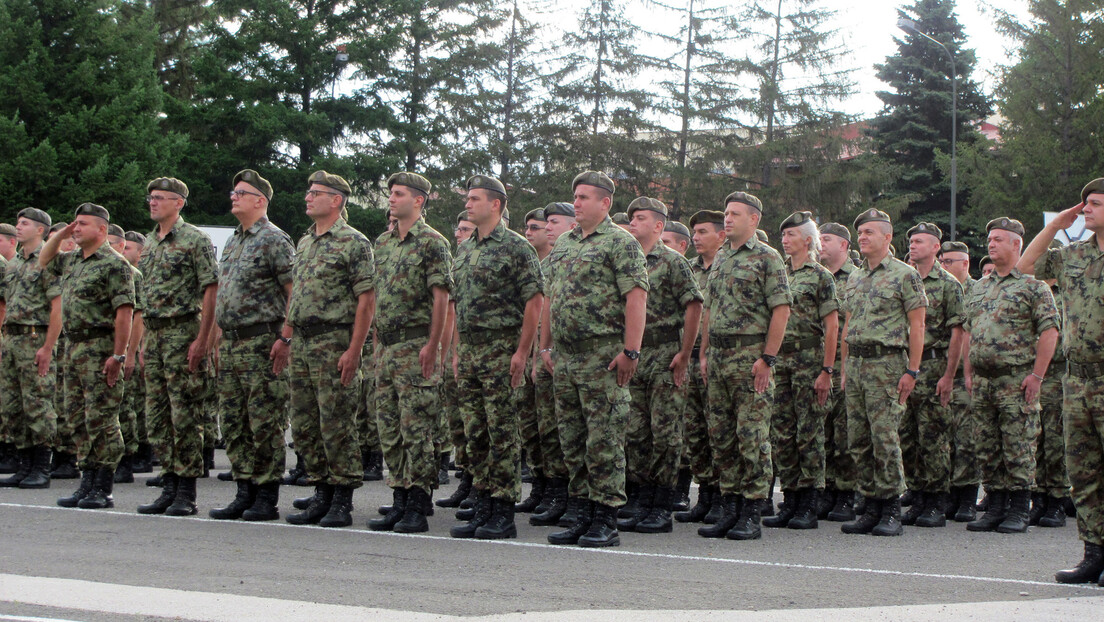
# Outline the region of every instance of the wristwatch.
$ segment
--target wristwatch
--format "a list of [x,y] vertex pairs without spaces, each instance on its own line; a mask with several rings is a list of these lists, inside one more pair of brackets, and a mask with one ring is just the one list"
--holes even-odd
[[834,367],[827,366],[823,366],[821,371],[828,373],[830,376],[834,375],[835,371]]
[[117,362],[121,364],[124,364],[127,358],[125,354],[122,354],[118,355],[112,355],[112,358]]
[[626,357],[634,361],[638,360],[640,357],[640,350],[634,350],[624,349],[623,351]]
[[290,337],[283,337],[282,335],[278,335],[278,340],[282,342],[286,345],[290,345],[292,338]]
[[918,378],[919,370],[916,370],[906,369],[905,372],[907,375],[911,376],[914,380]]
[[762,354],[760,358],[764,361],[768,367],[773,368],[775,365],[777,357],[772,355]]

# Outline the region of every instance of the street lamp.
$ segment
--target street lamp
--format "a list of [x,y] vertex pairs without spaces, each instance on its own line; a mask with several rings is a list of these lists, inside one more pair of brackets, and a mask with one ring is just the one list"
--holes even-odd
[[949,49],[942,43],[919,30],[918,25],[915,21],[903,18],[897,20],[897,26],[903,30],[910,31],[936,44],[946,53],[951,65],[952,103],[952,135],[951,186],[950,221],[950,238],[953,242],[956,237],[956,227],[957,175],[956,147],[957,137],[957,80],[954,59]]

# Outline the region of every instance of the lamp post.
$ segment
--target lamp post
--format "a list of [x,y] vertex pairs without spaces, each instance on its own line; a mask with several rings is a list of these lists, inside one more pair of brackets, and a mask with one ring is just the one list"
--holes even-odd
[[897,20],[897,26],[903,30],[910,31],[939,46],[946,54],[950,62],[951,68],[950,74],[952,89],[952,133],[951,183],[950,216],[950,238],[953,242],[956,238],[957,166],[956,153],[957,131],[957,78],[954,59],[949,49],[942,43],[919,30],[918,25],[915,21],[903,18]]

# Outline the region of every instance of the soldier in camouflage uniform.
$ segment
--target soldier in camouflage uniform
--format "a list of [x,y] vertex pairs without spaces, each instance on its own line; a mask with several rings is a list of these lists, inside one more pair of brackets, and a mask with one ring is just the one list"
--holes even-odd
[[[684,408],[682,454],[680,459],[674,496],[671,503],[672,511],[685,511],[689,509],[690,499],[689,493],[693,478],[692,472],[686,450],[685,437],[685,410]],[[678,220],[668,220],[664,226],[664,230],[660,238],[663,243],[685,257],[691,242],[691,233],[688,227]],[[694,370],[700,369],[692,358],[689,369]],[[692,377],[700,375],[695,372],[687,374]],[[695,349],[698,347],[695,342]]]
[[519,421],[513,392],[523,385],[543,300],[543,281],[536,252],[522,236],[506,228],[500,217],[507,201],[505,186],[497,179],[478,174],[468,179],[466,208],[476,233],[456,249],[454,299],[459,347],[458,401],[464,423],[470,467],[477,496],[472,517],[467,523],[450,528],[450,535],[460,538],[499,539],[517,537],[513,506],[520,498],[521,483],[517,465],[520,459]]
[[[1066,451],[1064,427],[1062,378],[1067,368],[1067,362],[1060,341],[1040,386],[1040,420],[1039,435],[1036,445],[1036,475],[1032,498],[1032,506],[1029,523],[1043,527],[1054,528],[1065,526],[1066,507],[1073,504],[1070,498],[1070,484],[1065,461]],[[1061,295],[1053,280],[1048,280],[1048,284],[1056,301],[1060,315],[1064,317],[1064,305],[1061,300]],[[1061,244],[1055,241],[1051,248],[1061,248]]]
[[998,218],[987,223],[988,249],[995,266],[995,273],[973,285],[967,303],[968,358],[965,371],[967,386],[972,388],[974,410],[979,422],[979,453],[982,463],[983,478],[989,497],[989,508],[983,516],[967,524],[969,531],[998,531],[1002,533],[1022,533],[1028,529],[1031,490],[1035,475],[1035,447],[1039,424],[1039,389],[1057,344],[1059,315],[1052,294],[1046,285],[1017,270],[1024,231],[1022,224],[1011,218]]
[[[64,371],[68,341],[63,331],[57,342],[55,359],[57,371],[55,383],[58,393],[54,403],[57,416],[57,430],[53,449],[54,459],[51,471],[51,479],[74,479],[82,476],[76,465],[77,441],[76,437],[78,421],[70,420],[66,403],[68,399],[64,383]],[[71,238],[65,238],[60,241],[59,253],[72,253],[75,246]],[[46,238],[47,241],[54,235],[66,227],[68,223],[59,222],[52,225]]]
[[849,450],[856,465],[857,489],[866,499],[865,512],[855,521],[842,524],[842,533],[893,536],[902,534],[900,495],[904,490],[904,473],[898,432],[905,405],[918,377],[924,340],[924,322],[927,300],[922,280],[916,270],[890,255],[893,227],[888,215],[875,208],[860,213],[854,224],[864,262],[848,279],[841,303],[845,311],[844,344],[845,373],[841,379],[847,404]]
[[556,354],[553,380],[561,443],[569,476],[569,509],[559,524],[572,519],[566,530],[548,535],[550,544],[577,544],[590,547],[617,546],[620,542],[616,521],[617,508],[625,503],[625,434],[630,396],[627,386],[637,368],[644,326],[648,285],[646,262],[637,242],[608,218],[615,185],[603,172],[585,171],[573,179],[574,204],[577,227],[559,239],[549,257],[548,289],[549,299],[542,316],[541,337],[542,363],[552,367],[552,348]]
[[679,464],[682,455],[683,419],[689,385],[688,370],[700,323],[703,297],[687,260],[660,240],[668,215],[667,207],[659,200],[640,196],[629,204],[630,232],[642,246],[647,266],[649,287],[645,329],[639,366],[629,385],[631,399],[626,439],[627,483],[635,487],[635,507],[619,515],[618,529],[643,533],[666,533],[672,530],[671,508],[675,498]]
[[668,247],[685,257],[690,245],[691,239],[691,234],[687,226],[676,220],[668,220],[664,225],[664,229],[659,239]]
[[70,341],[65,370],[65,379],[71,399],[66,405],[72,418],[77,421],[78,459],[82,474],[80,486],[72,495],[57,500],[59,506],[98,509],[113,507],[113,477],[125,450],[118,417],[124,389],[120,380],[124,365],[135,298],[132,270],[124,258],[106,244],[109,212],[101,206],[85,202],[76,209],[73,222],[60,232],[66,237],[71,235],[80,248],[76,252],[58,255],[61,236],[49,240],[39,253],[39,265],[51,271],[61,281],[61,304],[64,309],[63,324]]
[[16,227],[8,223],[0,223],[0,270],[15,257],[18,241],[18,235]]
[[[128,259],[128,264],[131,268],[135,286],[135,305],[132,312],[131,337],[128,341],[128,361],[124,366],[121,381],[124,385],[122,407],[119,414],[121,432],[124,440],[124,454],[118,465],[114,478],[115,483],[134,483],[132,462],[138,451],[139,436],[138,421],[138,412],[132,408],[128,389],[133,384],[128,377],[127,369],[131,364],[132,355],[129,344],[134,343],[135,327],[141,323],[141,316],[144,303],[141,287],[141,274]],[[124,229],[112,222],[108,228],[107,240],[111,248],[126,258],[124,254],[126,242]]]
[[427,224],[422,216],[433,186],[423,177],[411,172],[399,172],[388,178],[390,214],[399,220],[394,229],[381,235],[375,244],[379,278],[379,310],[376,327],[378,366],[377,370],[376,405],[380,437],[389,473],[387,483],[393,490],[393,503],[387,515],[367,522],[371,529],[412,533],[428,531],[426,516],[431,509],[430,492],[438,483],[438,466],[432,442],[437,423],[440,379],[439,352],[445,332],[449,293],[453,287],[452,258],[446,239]]
[[357,422],[363,472],[362,479],[366,481],[382,481],[383,459],[380,445],[375,407],[375,388],[376,362],[374,356],[374,346],[371,339],[367,339],[362,351],[360,377],[361,377],[360,394],[357,401]]
[[831,391],[839,332],[838,301],[834,278],[828,270],[816,262],[820,247],[819,230],[810,212],[796,212],[784,220],[780,228],[782,249],[787,256],[787,269],[793,304],[775,370],[776,380],[773,418],[771,422],[771,444],[774,467],[784,492],[784,502],[776,516],[765,518],[764,526],[797,529],[812,529],[818,527],[818,500],[825,487],[824,423]]
[[45,232],[50,226],[50,216],[34,207],[20,210],[16,228],[22,250],[6,264],[0,283],[0,320],[3,324],[3,355],[0,359],[0,392],[3,396],[0,418],[11,435],[19,455],[19,469],[10,477],[0,481],[2,487],[49,488],[51,450],[56,434],[57,417],[54,403],[56,371],[54,349],[61,330],[62,316],[59,284],[51,273],[40,266],[38,260]]
[[[127,354],[128,358],[124,368],[124,390],[125,410],[129,413],[133,413],[136,427],[137,451],[130,461],[130,467],[133,473],[147,473],[152,471],[152,450],[149,440],[146,412],[146,397],[142,348],[144,329],[141,313],[136,310],[133,320]],[[145,294],[144,279],[137,267],[145,242],[145,236],[137,231],[127,231],[124,235],[125,244],[122,253],[134,270],[136,301],[144,309]]]
[[240,222],[225,245],[219,265],[219,285],[214,313],[220,330],[218,390],[220,415],[232,474],[237,487],[237,495],[226,507],[209,510],[210,517],[216,519],[273,520],[279,517],[277,505],[280,481],[285,467],[284,431],[287,427],[289,394],[287,367],[289,357],[291,329],[282,334],[292,285],[291,268],[294,252],[289,236],[266,217],[272,196],[272,185],[254,170],[246,169],[234,174],[231,195],[231,212]]
[[[1068,470],[1076,512],[1079,538],[1084,542],[1084,557],[1076,567],[1059,571],[1055,580],[1064,583],[1096,582],[1104,587],[1104,388],[1099,381],[1104,372],[1104,177],[1090,181],[1081,191],[1081,203],[1063,211],[1048,224],[1028,247],[1019,263],[1019,268],[1041,279],[1056,279],[1065,314],[1063,342],[1068,370],[1063,382],[1063,405]],[[1079,215],[1084,215],[1084,228],[1092,233],[1088,238],[1059,249],[1046,249],[1059,231],[1072,227]]]
[[701,537],[743,540],[761,538],[761,506],[769,502],[773,478],[770,430],[774,384],[772,370],[783,339],[793,301],[782,256],[759,239],[755,232],[762,216],[762,203],[757,197],[738,190],[725,198],[725,232],[729,246],[711,271],[705,292],[708,303],[702,325],[701,370],[707,385],[709,431],[722,497],[722,514],[715,524],[698,528]]

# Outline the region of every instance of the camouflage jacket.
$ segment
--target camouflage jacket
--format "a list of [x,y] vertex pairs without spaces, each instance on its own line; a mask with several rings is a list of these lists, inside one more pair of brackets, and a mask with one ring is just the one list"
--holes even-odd
[[924,349],[944,349],[949,348],[952,328],[965,324],[963,287],[954,277],[936,262],[926,278],[922,279],[928,304],[926,309]]
[[535,296],[543,292],[543,278],[536,252],[523,236],[506,228],[501,220],[489,236],[480,239],[478,230],[467,240],[458,246],[454,267],[455,285],[453,296],[455,300],[457,329],[461,335],[479,330],[495,330],[521,327],[527,302]]
[[850,316],[846,341],[850,345],[880,345],[890,347],[908,348],[910,326],[907,315],[911,311],[928,305],[923,283],[917,271],[907,264],[888,255],[878,265],[870,267],[867,261],[853,271],[848,279],[843,298],[843,307]]
[[550,295],[551,333],[554,342],[565,343],[599,337],[622,337],[624,333],[625,296],[637,286],[648,292],[649,286],[646,262],[640,245],[630,234],[614,224],[608,216],[589,236],[583,237],[581,226],[561,235],[549,256],[548,290]]
[[794,269],[791,260],[786,261],[788,278],[793,301],[783,343],[794,343],[812,337],[822,338],[824,334],[823,318],[839,308],[835,280],[826,268],[811,260],[806,261],[801,267]]
[[140,257],[138,267],[144,277],[146,307],[143,314],[145,318],[168,318],[200,314],[205,288],[218,282],[218,274],[212,241],[209,236],[196,227],[187,223],[180,217],[163,239],[159,239],[156,228],[147,235],[147,242]]
[[1059,249],[1048,250],[1035,263],[1036,279],[1055,279],[1064,304],[1065,318],[1063,341],[1065,356],[1071,361],[1084,364],[1104,361],[1104,253],[1098,248],[1096,234],[1089,238]]
[[132,272],[132,276],[134,281],[135,297],[134,311],[144,313],[146,302],[144,290],[144,277],[138,268],[128,263]]
[[746,243],[735,249],[730,248],[717,255],[708,279],[707,292],[709,319],[709,335],[767,335],[773,308],[782,305],[792,305],[793,299],[789,285],[784,261],[777,251],[752,236]]
[[4,325],[22,325],[45,326],[49,324],[52,300],[60,295],[60,284],[50,270],[41,268],[38,263],[40,247],[25,257],[21,248],[3,270],[3,278],[0,287],[0,299],[4,300],[6,307]]
[[1050,328],[1057,328],[1059,320],[1058,311],[1049,287],[1044,283],[1013,269],[1007,276],[1001,277],[995,272],[977,282],[971,290],[966,306],[968,320],[965,328],[970,334],[970,362],[975,367],[992,367],[1030,364],[1036,359],[1036,344],[1041,333]]
[[378,274],[376,329],[378,333],[392,333],[407,327],[427,326],[431,324],[433,305],[432,287],[440,287],[450,291],[453,287],[452,264],[453,260],[447,240],[422,219],[418,219],[410,229],[404,239],[400,239],[398,229],[383,233],[377,238],[375,251]]
[[299,241],[295,253],[292,271],[293,288],[286,322],[294,327],[330,324],[352,324],[355,319],[359,296],[376,288],[376,270],[370,242],[364,235],[346,223],[340,218],[325,232],[317,236],[313,224]]
[[663,331],[678,333],[684,327],[685,307],[693,301],[703,301],[703,296],[688,261],[678,252],[668,247],[662,241],[658,241],[645,258],[648,272],[649,291],[646,312],[645,334],[658,334]]
[[284,321],[287,308],[286,285],[291,282],[294,250],[289,236],[263,216],[246,231],[239,225],[225,247],[219,265],[219,282],[215,310],[216,321],[223,330],[239,329],[256,324]]
[[115,328],[115,309],[127,305],[133,307],[135,303],[135,292],[132,266],[106,243],[86,258],[80,248],[72,252],[57,255],[47,268],[60,279],[63,314],[63,329],[68,332],[99,328]]
[[[718,252],[710,266],[706,267],[702,256],[697,256],[690,264],[691,270],[695,278],[698,287],[702,295],[703,305],[703,309],[708,308],[707,289],[708,277],[720,257],[720,250]],[[695,344],[695,348],[699,348],[701,341],[701,332],[699,331]]]

